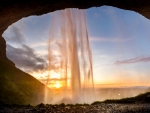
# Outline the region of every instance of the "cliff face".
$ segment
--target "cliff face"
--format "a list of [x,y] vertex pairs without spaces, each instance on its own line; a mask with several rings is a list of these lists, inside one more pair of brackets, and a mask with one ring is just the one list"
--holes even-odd
[[[11,95],[9,94],[13,94],[13,98],[20,101],[16,102],[19,103],[26,104],[24,103],[43,102],[39,99],[42,99],[44,94],[43,92],[45,86],[29,75],[17,69],[13,63],[7,59],[6,54],[6,43],[2,36],[3,33],[7,28],[10,25],[22,18],[25,17],[33,15],[40,15],[48,13],[57,10],[68,8],[78,8],[83,9],[105,5],[113,6],[124,9],[131,10],[135,11],[141,14],[147,18],[150,19],[150,1],[148,0],[115,0],[117,1],[111,0],[60,0],[26,0],[24,1],[20,0],[19,2],[16,0],[3,0],[5,1],[0,1],[0,35],[1,33],[0,40],[0,92],[1,90],[0,97],[0,102],[9,103],[14,103],[15,100],[11,99]],[[27,88],[24,91],[23,88]],[[38,102],[36,100],[39,98]]]
[[7,59],[6,56],[6,44],[5,40],[1,37],[0,38],[0,59]]

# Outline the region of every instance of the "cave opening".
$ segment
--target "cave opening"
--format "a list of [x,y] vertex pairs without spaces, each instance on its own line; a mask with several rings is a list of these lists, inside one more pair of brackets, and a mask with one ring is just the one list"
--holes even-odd
[[[150,55],[149,51],[150,47],[149,45],[150,41],[150,34],[148,30],[150,26],[149,20],[138,14],[132,11],[128,11],[109,6],[104,6],[97,8],[91,8],[86,10],[86,14],[87,22],[89,32],[89,38],[92,49],[93,61],[93,73],[94,75],[95,87],[100,90],[96,90],[96,94],[101,96],[97,96],[97,100],[103,100],[111,98],[115,99],[134,96],[143,92],[145,92],[150,85],[148,80],[150,72],[148,68],[150,67]],[[16,67],[30,74],[42,82],[47,76],[47,42],[49,35],[49,30],[51,19],[51,13],[49,13],[38,17],[33,16],[19,20],[19,21],[11,26],[4,32],[3,36],[6,41],[7,47],[6,51],[7,53],[7,57],[15,63]],[[54,71],[52,72],[53,76],[52,79],[60,79],[60,74]],[[60,87],[59,81],[54,87]],[[113,95],[112,94],[113,88],[117,89]],[[130,93],[128,88],[131,88]]]

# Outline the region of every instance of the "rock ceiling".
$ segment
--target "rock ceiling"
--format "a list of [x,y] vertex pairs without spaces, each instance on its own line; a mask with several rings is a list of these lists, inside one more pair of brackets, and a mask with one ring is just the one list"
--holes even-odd
[[147,18],[150,19],[150,1],[148,0],[24,0],[26,1],[20,0],[18,3],[18,0],[3,0],[5,1],[0,1],[0,35],[1,33],[0,42],[0,59],[7,59],[6,56],[6,46],[5,41],[2,37],[3,32],[7,29],[8,26],[15,22],[24,17],[27,17],[33,15],[40,15],[44,14],[57,10],[59,10],[67,8],[77,8],[84,9],[92,7],[99,7],[105,5],[112,6],[124,9],[129,10],[135,11],[141,14]]

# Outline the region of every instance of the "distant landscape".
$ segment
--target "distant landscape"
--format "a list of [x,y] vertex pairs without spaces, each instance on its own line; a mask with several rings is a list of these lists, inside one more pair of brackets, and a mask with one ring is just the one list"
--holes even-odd
[[[150,91],[150,88],[146,87],[129,87],[125,88],[98,88],[95,90],[95,94],[98,95],[99,95],[99,99],[96,100],[100,100],[102,101],[108,99],[118,99],[130,97],[134,97],[140,94],[146,93],[146,92]],[[97,95],[96,97],[98,97]]]

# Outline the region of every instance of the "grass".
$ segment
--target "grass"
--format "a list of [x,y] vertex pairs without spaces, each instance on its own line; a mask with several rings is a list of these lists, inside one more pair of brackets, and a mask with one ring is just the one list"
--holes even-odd
[[4,61],[0,60],[0,95],[0,104],[19,104],[23,105],[32,104],[36,104],[40,103],[44,101],[44,93],[45,85],[40,82],[36,79],[30,75],[16,68],[12,63],[8,61]]
[[118,99],[109,99],[101,102],[99,101],[93,102],[92,105],[103,103],[125,103],[123,104],[127,103],[125,104],[136,103],[150,103],[150,92],[146,92],[148,93],[139,94],[138,96],[126,98]]

